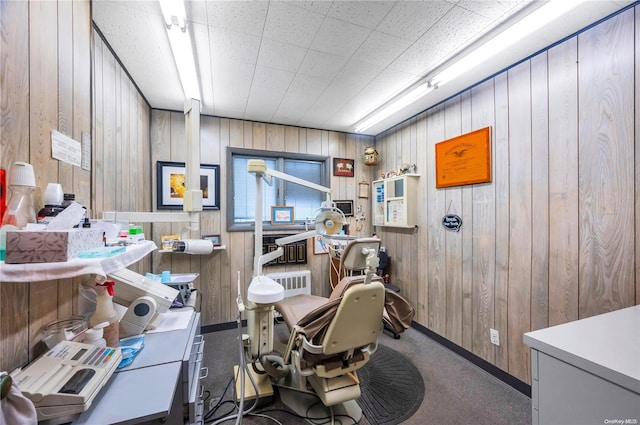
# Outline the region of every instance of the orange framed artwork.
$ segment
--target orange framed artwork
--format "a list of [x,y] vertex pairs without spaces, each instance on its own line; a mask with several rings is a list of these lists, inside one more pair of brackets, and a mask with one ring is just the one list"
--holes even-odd
[[487,127],[435,144],[436,172],[436,188],[441,188],[471,184],[491,182],[491,128]]

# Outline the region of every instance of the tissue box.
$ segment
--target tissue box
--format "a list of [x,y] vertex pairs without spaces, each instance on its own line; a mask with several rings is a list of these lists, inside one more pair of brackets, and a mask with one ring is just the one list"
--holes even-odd
[[6,233],[6,254],[5,263],[10,264],[61,262],[69,261],[76,257],[79,252],[104,246],[102,229],[71,229],[62,231],[10,231]]

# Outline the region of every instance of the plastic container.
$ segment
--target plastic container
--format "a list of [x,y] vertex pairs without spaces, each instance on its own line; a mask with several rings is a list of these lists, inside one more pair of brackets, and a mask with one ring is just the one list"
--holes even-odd
[[21,229],[26,227],[27,223],[36,223],[36,215],[33,200],[33,194],[35,187],[35,177],[32,165],[22,162],[16,162],[13,167],[9,176],[8,186],[9,185],[10,196],[7,207],[2,219],[2,225],[8,224],[13,225]]
[[108,326],[104,327],[103,331],[103,335],[108,347],[119,347],[119,324],[118,315],[113,305],[112,299],[114,292],[113,288],[115,284],[114,281],[107,280],[102,283],[96,282],[96,308],[94,313],[90,318],[89,323],[92,328],[104,322],[108,322]]
[[30,164],[23,162],[15,162],[9,175],[8,182],[10,196],[4,213],[0,222],[0,261],[4,261],[6,254],[6,232],[9,230],[15,230],[24,228],[29,223],[36,223],[36,217],[33,199],[33,193],[35,189],[35,177],[33,168]]
[[68,318],[54,321],[44,326],[42,330],[43,334],[43,338],[42,339],[49,350],[62,341],[75,339],[75,337],[84,332],[87,328],[86,320],[80,316],[74,316]]

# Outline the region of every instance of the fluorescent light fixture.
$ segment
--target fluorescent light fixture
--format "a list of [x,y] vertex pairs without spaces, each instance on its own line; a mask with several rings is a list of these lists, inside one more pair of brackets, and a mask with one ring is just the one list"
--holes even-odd
[[499,53],[529,35],[573,9],[586,0],[552,0],[539,8],[473,51],[442,71],[437,74],[431,79],[431,83],[436,86],[440,86],[456,78],[474,67]]
[[186,15],[183,0],[159,0],[160,5],[166,24],[168,37],[184,93],[185,99],[195,99],[200,100],[200,96],[199,87],[193,51],[186,23]]
[[413,90],[357,125],[354,131],[358,133],[369,128],[438,87],[454,79],[490,58],[568,12],[587,0],[551,0],[545,4],[470,53],[438,73],[426,83]]
[[419,99],[434,89],[434,88],[427,83],[423,83],[418,86],[397,100],[359,124],[355,129],[355,132],[358,133],[370,127],[386,118],[401,109]]

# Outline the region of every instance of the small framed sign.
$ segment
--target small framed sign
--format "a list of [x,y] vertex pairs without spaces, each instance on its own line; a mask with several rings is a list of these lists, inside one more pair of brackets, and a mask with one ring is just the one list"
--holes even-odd
[[221,246],[221,239],[220,235],[203,235],[202,238],[203,240],[207,240],[211,241],[214,247],[219,246]]
[[369,183],[365,181],[358,183],[358,197],[361,198],[369,198]]
[[338,158],[333,158],[333,176],[351,177],[355,176],[354,175],[354,159]]
[[271,225],[290,225],[294,224],[294,206],[271,206]]

